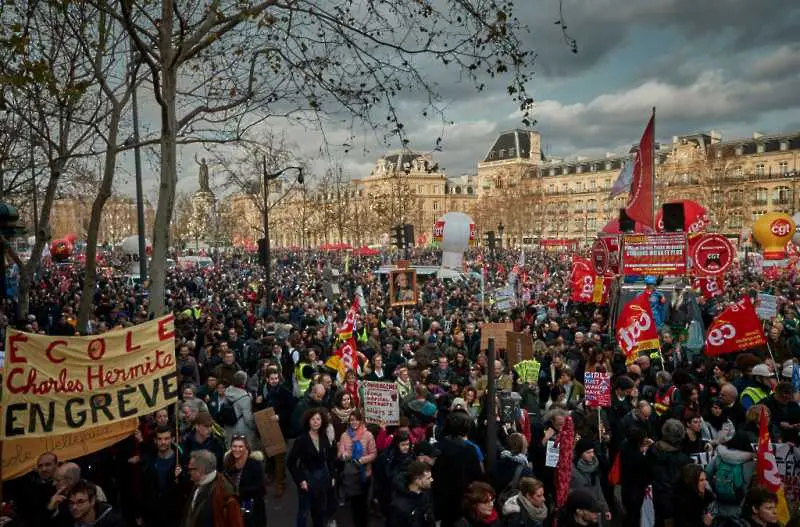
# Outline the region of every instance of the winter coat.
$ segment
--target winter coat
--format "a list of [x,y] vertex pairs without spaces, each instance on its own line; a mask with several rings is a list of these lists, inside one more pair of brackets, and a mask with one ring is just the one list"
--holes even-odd
[[461,515],[461,507],[454,504],[460,504],[465,490],[470,483],[483,477],[483,472],[477,453],[474,447],[460,438],[449,436],[436,443],[441,452],[433,467],[433,490],[434,506],[437,520],[441,520],[446,524],[457,520]]
[[195,489],[190,493],[181,527],[239,527],[243,527],[243,520],[239,504],[232,485],[225,476],[218,472],[214,481],[200,489],[193,507],[192,505]]
[[319,451],[315,446],[308,432],[303,433],[297,437],[287,458],[286,465],[298,488],[302,482],[306,481],[309,487],[309,492],[315,497],[323,498],[332,485],[333,471],[337,453],[325,433],[321,431],[319,435]]
[[503,492],[513,480],[518,470],[520,471],[518,480],[523,477],[534,477],[533,471],[531,466],[524,455],[513,456],[509,451],[503,451],[500,457],[495,464],[495,468],[494,473],[491,478],[491,483],[493,487],[498,494]]
[[155,525],[164,524],[175,525],[179,523],[186,499],[186,490],[191,486],[187,478],[188,472],[182,472],[178,479],[174,477],[175,466],[178,460],[177,456],[173,456],[167,475],[164,488],[160,488],[159,476],[156,466],[156,456],[145,459],[142,465],[141,488],[141,503],[139,513],[144,520],[144,525]]
[[570,486],[570,490],[583,489],[590,492],[596,503],[600,504],[604,512],[608,512],[609,508],[602,491],[601,481],[603,477],[599,461],[595,456],[593,463],[588,463],[579,457],[573,468]]
[[95,510],[96,520],[92,527],[126,527],[126,524],[121,515],[114,510],[110,504],[103,502],[97,502],[95,505]]
[[[264,483],[264,477],[263,454],[260,452],[252,452],[241,471],[236,489],[241,504],[247,503],[248,508],[251,512],[244,518],[244,523],[245,527],[263,527],[267,522],[265,501],[266,489]],[[234,473],[230,470],[226,470],[225,474],[231,481]]]
[[501,514],[505,520],[506,527],[542,527],[545,523],[547,519],[541,520],[534,519],[527,510],[520,504],[520,494],[515,494],[502,504]]
[[253,450],[259,449],[260,445],[252,409],[252,401],[248,392],[242,388],[230,386],[225,389],[225,400],[232,406],[237,419],[236,423],[232,426],[225,426],[225,432],[226,442],[229,446],[234,435],[244,435],[247,439]]
[[714,494],[708,490],[701,496],[694,487],[688,487],[681,484],[674,494],[674,525],[682,527],[705,527],[703,521],[703,517],[709,507],[714,501]]
[[[749,488],[753,477],[756,465],[754,453],[740,450],[735,450],[720,444],[717,449],[717,455],[713,458],[705,468],[709,484],[713,490],[714,486],[714,480],[717,469],[721,460],[734,465],[742,465],[742,476],[745,490]],[[730,504],[717,500],[719,515],[729,517],[738,515],[741,510],[741,503],[737,504]]]
[[406,477],[404,480],[404,485],[400,488],[395,489],[391,500],[390,513],[387,517],[386,527],[434,527],[435,523],[432,500],[430,491],[423,491],[419,493],[415,493],[408,490]]
[[677,447],[662,440],[657,442],[648,452],[648,462],[653,478],[653,495],[655,512],[656,516],[665,519],[674,518],[673,502],[674,492],[679,480],[682,468],[692,462],[690,457]]
[[190,430],[184,437],[181,447],[181,464],[184,470],[188,465],[189,459],[192,452],[198,450],[207,450],[213,453],[217,459],[217,468],[221,469],[224,452],[224,445],[212,434],[201,444],[197,442],[196,437],[194,432]]

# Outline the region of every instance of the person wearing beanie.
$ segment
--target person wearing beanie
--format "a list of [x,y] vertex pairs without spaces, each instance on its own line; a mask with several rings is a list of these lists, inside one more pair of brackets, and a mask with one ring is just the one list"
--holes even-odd
[[649,469],[653,478],[653,496],[655,515],[666,523],[674,518],[674,509],[673,500],[675,489],[680,477],[683,466],[692,462],[690,457],[681,450],[685,436],[685,429],[682,423],[676,419],[667,419],[662,426],[661,433],[661,439],[654,444],[648,451],[648,459]]
[[583,489],[570,490],[566,503],[559,513],[558,520],[559,527],[584,527],[598,524],[599,517],[599,513],[603,512],[601,504],[596,501],[591,493]]
[[581,438],[576,444],[574,455],[574,465],[570,486],[570,490],[583,490],[588,492],[603,514],[606,521],[611,519],[610,510],[604,496],[601,484],[603,475],[600,469],[600,464],[595,452],[595,442],[587,438]]

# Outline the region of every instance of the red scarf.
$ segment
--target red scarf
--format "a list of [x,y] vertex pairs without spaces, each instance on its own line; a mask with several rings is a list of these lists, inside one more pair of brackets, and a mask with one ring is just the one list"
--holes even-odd
[[498,515],[497,510],[493,508],[492,513],[488,517],[482,518],[479,521],[483,524],[487,525],[491,525],[498,520]]

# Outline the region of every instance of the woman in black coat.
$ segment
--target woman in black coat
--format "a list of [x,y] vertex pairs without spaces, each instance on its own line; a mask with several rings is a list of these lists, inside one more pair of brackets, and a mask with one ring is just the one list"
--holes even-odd
[[674,497],[674,525],[682,527],[711,527],[713,516],[709,508],[713,503],[715,498],[712,492],[708,489],[706,475],[701,466],[696,464],[690,464],[683,467],[681,474],[681,484],[676,490]]
[[336,451],[327,438],[326,433],[328,419],[327,414],[322,408],[312,408],[305,413],[301,421],[303,432],[297,437],[287,458],[287,467],[299,490],[297,520],[297,527],[305,527],[310,513],[313,527],[325,527],[328,521],[335,511],[336,501],[333,491],[334,481],[334,469],[336,458]]
[[246,437],[242,435],[236,435],[232,438],[230,451],[226,454],[223,462],[224,474],[230,481],[238,494],[242,510],[245,527],[264,527],[266,523],[265,490],[264,479],[263,456],[260,452],[252,452]]

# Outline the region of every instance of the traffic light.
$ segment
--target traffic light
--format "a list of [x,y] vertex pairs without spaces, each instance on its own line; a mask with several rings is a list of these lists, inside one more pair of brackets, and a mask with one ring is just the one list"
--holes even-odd
[[258,249],[258,261],[260,265],[265,266],[267,261],[266,246],[266,242],[265,238],[262,238],[257,241]]
[[488,231],[487,234],[487,240],[489,249],[493,252],[495,250],[496,242],[495,232],[493,231]]
[[403,228],[398,225],[393,228],[393,243],[397,248],[402,250],[404,246],[403,233]]
[[414,226],[411,224],[406,224],[403,226],[404,232],[405,247],[414,247],[415,243],[414,232]]

